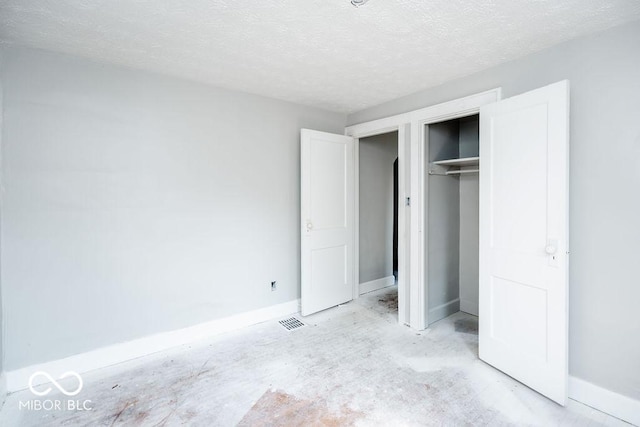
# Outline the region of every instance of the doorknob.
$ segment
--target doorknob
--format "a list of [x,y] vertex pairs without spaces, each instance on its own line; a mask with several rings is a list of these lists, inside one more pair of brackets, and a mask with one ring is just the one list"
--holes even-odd
[[559,257],[557,253],[559,245],[559,241],[556,239],[548,239],[547,243],[545,247],[545,251],[548,256],[548,264],[553,267],[559,267]]
[[313,224],[309,221],[307,221],[306,226],[307,231],[311,231],[313,228]]

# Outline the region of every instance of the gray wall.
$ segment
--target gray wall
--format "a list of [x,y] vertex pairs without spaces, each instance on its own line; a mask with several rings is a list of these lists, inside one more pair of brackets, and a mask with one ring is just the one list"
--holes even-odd
[[[0,77],[4,86],[3,172],[2,261],[1,269],[6,325],[6,369],[10,370],[167,330],[171,330],[299,298],[299,132],[302,127],[343,134],[346,116],[256,96],[222,90],[173,78],[40,51],[4,47]],[[271,280],[278,280],[278,291],[270,292]]]
[[459,241],[460,252],[459,257],[459,274],[460,310],[477,316],[479,311],[479,178],[478,174],[467,174],[459,176],[459,203],[460,209],[459,216],[460,220]]
[[[5,335],[4,330],[4,314],[2,292],[3,294],[1,275],[2,267],[0,261],[0,409],[1,409],[5,399],[4,392],[5,394],[4,384],[2,381],[2,376],[4,372],[5,349],[4,342]],[[3,186],[2,173],[2,145],[4,108],[3,95],[4,93],[3,88],[4,84],[1,78],[0,80],[0,260],[1,258],[2,226],[2,190]],[[0,54],[0,69],[2,66],[3,58]]]
[[[460,258],[459,271],[460,309],[471,314],[478,315],[479,307],[479,181],[479,174],[465,174],[459,176],[460,210],[459,214],[460,220],[459,243],[460,247],[459,260]],[[460,157],[474,157],[479,155],[479,116],[473,116],[460,120]]]
[[[459,260],[460,204],[459,181],[456,177],[426,174],[426,196],[428,208],[426,218],[427,240],[426,244],[425,259],[428,263],[426,274],[428,279],[428,296],[429,324],[433,323],[459,310],[459,272]],[[459,125],[457,121],[449,121],[428,126],[428,161],[444,160],[458,157],[459,151]],[[427,164],[424,170],[428,170]]]
[[570,374],[636,399],[640,399],[640,338],[640,322],[637,315],[640,289],[636,265],[639,257],[640,227],[636,226],[640,213],[640,119],[640,21],[598,34],[568,42],[547,50],[349,116],[349,125],[408,111],[496,87],[503,87],[504,98],[564,79],[571,81],[571,128],[570,217],[571,249],[570,272]]
[[393,275],[393,164],[398,155],[398,131],[359,139],[359,227],[359,279],[361,284],[366,282],[387,277]]

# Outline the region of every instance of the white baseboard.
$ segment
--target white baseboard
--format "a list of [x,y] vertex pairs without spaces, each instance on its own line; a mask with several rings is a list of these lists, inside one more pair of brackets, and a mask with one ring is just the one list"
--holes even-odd
[[640,427],[640,401],[617,393],[593,384],[584,380],[571,376],[569,379],[569,398],[625,421]]
[[[36,371],[44,371],[48,373],[54,378],[58,378],[63,372],[72,371],[80,373],[110,366],[182,345],[195,342],[216,335],[295,313],[300,312],[300,299],[199,324],[178,330],[160,333],[130,341],[109,346],[64,358],[6,372],[6,389],[9,393],[28,388],[29,377]],[[35,378],[44,378],[43,375]]]
[[[196,325],[179,330],[161,333],[122,343],[113,345],[57,360],[34,365],[0,374],[0,409],[7,394],[27,388],[29,378],[35,371],[45,371],[55,378],[70,370],[80,373],[106,367],[221,334],[259,323],[299,312],[300,308],[300,299]],[[606,413],[632,424],[640,426],[640,401],[622,395],[575,377],[569,377],[569,398]],[[429,310],[429,319],[431,323],[455,313],[459,310],[461,300],[457,299]],[[379,282],[390,278],[385,278],[366,283]]]
[[395,277],[393,275],[363,283],[362,282],[359,286],[360,295],[367,293],[387,287],[395,284]]
[[446,303],[428,310],[428,317],[429,325],[433,323],[459,311],[460,311],[460,302],[459,297]]
[[476,316],[480,315],[479,314],[479,305],[478,301],[473,301],[462,299],[460,299],[460,311]]

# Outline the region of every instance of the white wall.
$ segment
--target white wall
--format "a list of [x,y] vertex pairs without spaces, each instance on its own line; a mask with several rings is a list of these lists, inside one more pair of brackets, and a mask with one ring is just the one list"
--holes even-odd
[[497,87],[503,87],[503,97],[508,97],[564,79],[571,81],[570,229],[571,237],[570,278],[569,368],[572,375],[635,399],[640,399],[640,322],[637,315],[640,289],[636,265],[640,256],[640,228],[637,223],[640,213],[640,121],[640,21],[601,33],[568,42],[547,50],[348,116],[349,125],[409,111]]
[[[299,298],[299,132],[302,127],[343,134],[346,116],[275,100],[223,90],[160,75],[116,67],[58,54],[15,48],[3,48],[0,75],[4,89],[2,243],[1,279],[6,321],[6,370],[11,370],[167,330],[171,330]],[[278,291],[270,292],[270,281],[278,280]]]
[[359,279],[361,283],[389,277],[393,275],[393,165],[398,156],[398,131],[359,139]]

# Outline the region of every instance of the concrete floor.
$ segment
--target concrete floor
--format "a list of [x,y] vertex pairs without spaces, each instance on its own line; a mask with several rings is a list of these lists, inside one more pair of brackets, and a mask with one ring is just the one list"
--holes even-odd
[[[630,425],[572,400],[564,409],[477,359],[477,317],[458,313],[433,325],[428,331],[419,333],[396,323],[397,289],[392,287],[365,295],[357,301],[301,319],[309,326],[287,332],[276,320],[219,336],[197,345],[185,346],[83,375],[85,387],[75,400],[90,399],[94,410],[87,412],[19,410],[19,402],[34,398],[28,390],[9,395],[0,416],[1,426],[82,425],[120,425],[285,426],[302,425],[335,426],[492,425],[540,425],[549,426]],[[67,398],[59,394],[45,397],[49,399]]]

